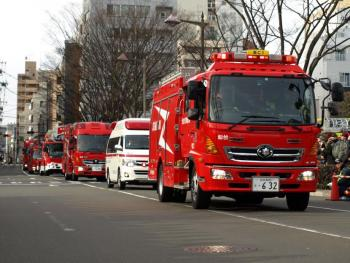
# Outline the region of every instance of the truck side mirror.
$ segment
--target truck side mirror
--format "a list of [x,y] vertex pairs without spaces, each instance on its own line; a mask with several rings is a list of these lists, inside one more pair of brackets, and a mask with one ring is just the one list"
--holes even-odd
[[339,114],[338,109],[336,105],[337,104],[333,102],[329,102],[327,106],[327,108],[331,116],[337,116]]
[[333,101],[338,102],[342,102],[344,99],[344,89],[341,83],[337,82],[334,82],[332,85],[331,92],[331,96]]
[[192,100],[196,100],[200,97],[204,98],[205,94],[205,87],[201,81],[197,81],[193,80],[191,81],[189,81],[187,89],[187,95],[188,99]]
[[322,78],[320,79],[319,80],[319,81],[323,89],[324,88],[325,90],[329,90],[327,91],[331,90],[331,83],[329,78]]
[[190,108],[189,110],[188,108],[187,115],[188,119],[193,120],[198,120],[199,118],[199,110],[196,108]]

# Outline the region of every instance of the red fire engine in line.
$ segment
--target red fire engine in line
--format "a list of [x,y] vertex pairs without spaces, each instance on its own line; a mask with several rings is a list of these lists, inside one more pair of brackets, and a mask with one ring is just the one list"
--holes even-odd
[[37,143],[34,143],[29,149],[29,153],[28,168],[28,172],[31,173],[39,173],[42,159],[42,153],[41,144]]
[[63,128],[59,127],[56,132],[50,130],[46,134],[43,142],[42,143],[42,156],[40,164],[40,175],[49,175],[53,173],[62,173],[62,168],[63,146],[63,142],[61,137],[62,129]]
[[90,177],[95,178],[99,181],[105,181],[105,167],[106,145],[112,130],[110,123],[94,122],[78,122],[80,123],[68,124],[64,127],[64,153],[62,163],[63,164],[62,169],[66,180],[71,180],[76,181],[80,177]]
[[261,204],[266,197],[286,197],[288,209],[303,211],[308,205],[310,192],[315,191],[318,173],[317,162],[317,144],[316,137],[320,132],[320,125],[317,124],[314,85],[317,81],[328,91],[334,101],[341,101],[343,97],[343,89],[340,83],[334,83],[331,88],[329,80],[316,81],[308,76],[296,63],[296,57],[288,55],[269,55],[268,51],[252,50],[244,54],[224,53],[216,53],[211,56],[213,63],[207,71],[196,75],[188,81],[181,74],[164,81],[159,88],[154,91],[151,117],[149,179],[157,179],[157,188],[159,200],[185,202],[187,190],[191,192],[193,209],[209,208],[211,196],[226,196],[234,198],[238,202]]
[[28,139],[24,140],[24,145],[22,151],[22,168],[25,172],[25,170],[29,170],[28,168],[32,153],[32,149],[33,145],[37,145],[39,144],[38,139],[34,138],[30,138],[32,139]]

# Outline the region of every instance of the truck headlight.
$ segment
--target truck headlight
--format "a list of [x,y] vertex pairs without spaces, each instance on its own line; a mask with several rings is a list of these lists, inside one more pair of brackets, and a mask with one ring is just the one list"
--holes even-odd
[[76,167],[78,168],[78,172],[80,172],[84,171],[84,167],[80,166]]
[[211,169],[211,175],[213,179],[230,180],[232,180],[232,175],[228,172],[224,170],[218,169]]
[[298,180],[303,181],[310,181],[315,180],[315,173],[312,171],[306,171],[302,172],[298,177]]

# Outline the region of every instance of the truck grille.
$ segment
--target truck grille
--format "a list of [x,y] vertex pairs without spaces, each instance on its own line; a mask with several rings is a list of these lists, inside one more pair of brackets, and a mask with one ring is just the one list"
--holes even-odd
[[85,160],[82,162],[86,165],[103,164],[105,164],[105,160]]
[[276,162],[280,163],[295,162],[299,161],[303,153],[303,149],[298,149],[274,148],[270,147],[271,154],[266,157],[262,156],[258,154],[259,147],[255,148],[243,148],[229,147],[229,146],[224,148],[227,156],[230,160],[241,162]]

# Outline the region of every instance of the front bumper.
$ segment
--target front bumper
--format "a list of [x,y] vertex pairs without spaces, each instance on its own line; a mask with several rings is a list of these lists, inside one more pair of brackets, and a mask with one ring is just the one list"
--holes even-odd
[[53,171],[57,172],[62,171],[62,165],[61,163],[57,163],[51,162],[52,163],[48,163],[45,167],[45,171],[48,171],[53,172]]
[[75,166],[74,168],[74,172],[77,176],[84,177],[105,177],[105,165],[86,165],[82,166]]
[[[197,173],[200,178],[199,183],[201,187],[204,191],[217,192],[252,192],[252,177],[259,176],[279,178],[280,188],[278,192],[271,192],[274,193],[305,192],[316,192],[317,180],[319,172],[317,167],[255,167],[233,166],[225,166],[204,164],[204,165],[197,165]],[[211,173],[212,168],[226,171],[232,177],[229,179],[213,179]],[[301,173],[306,171],[312,171],[315,175],[315,179],[307,180],[299,180],[298,178]]]
[[122,181],[126,181],[129,182],[135,181],[145,183],[153,183],[156,181],[154,180],[149,180],[148,177],[148,167],[132,166],[133,167],[122,166],[120,171],[121,173],[121,177]]

